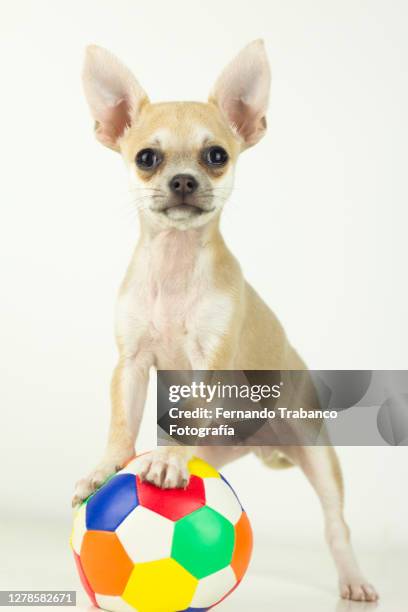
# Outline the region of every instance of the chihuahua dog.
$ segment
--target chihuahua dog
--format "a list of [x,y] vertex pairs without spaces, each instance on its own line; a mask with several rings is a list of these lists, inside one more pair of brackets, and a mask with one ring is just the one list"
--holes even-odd
[[[144,407],[150,369],[245,370],[305,369],[305,365],[289,343],[279,321],[244,278],[238,263],[225,244],[219,229],[221,211],[232,190],[236,162],[240,153],[260,140],[266,132],[266,115],[270,84],[270,71],[262,40],[246,46],[220,75],[206,103],[190,102],[152,103],[130,71],[114,56],[100,47],[92,46],[87,49],[83,78],[86,96],[95,122],[96,137],[102,144],[121,153],[129,172],[132,190],[136,195],[140,219],[140,237],[120,291],[118,302],[116,331],[119,359],[112,381],[112,415],[106,452],[94,471],[77,483],[73,501],[74,506],[100,486],[110,474],[120,469],[133,455]],[[187,464],[194,451],[218,467],[252,450],[270,467],[299,466],[315,489],[322,506],[328,543],[338,570],[340,593],[343,598],[361,601],[375,601],[378,594],[361,573],[350,543],[349,531],[343,516],[343,487],[340,466],[334,450],[331,446],[287,446],[276,448],[206,448],[164,447],[138,458],[139,477],[161,487],[184,487],[188,479]]]

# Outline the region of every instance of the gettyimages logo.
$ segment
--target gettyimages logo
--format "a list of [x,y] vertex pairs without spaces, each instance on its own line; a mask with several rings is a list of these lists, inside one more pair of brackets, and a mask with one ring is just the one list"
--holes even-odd
[[240,445],[253,446],[294,444],[299,445],[408,445],[408,371],[276,371],[159,371],[157,382],[157,428],[159,445]]
[[203,381],[198,382],[194,380],[189,384],[177,385],[171,385],[169,389],[169,398],[170,402],[177,402],[183,399],[189,399],[191,398],[200,399],[208,403],[213,401],[215,398],[219,399],[233,399],[237,400],[242,398],[249,399],[253,402],[257,402],[263,399],[267,399],[271,398],[278,399],[281,395],[281,388],[282,382],[270,386],[267,384],[262,385],[236,384],[223,384],[219,381],[214,384],[207,384]]

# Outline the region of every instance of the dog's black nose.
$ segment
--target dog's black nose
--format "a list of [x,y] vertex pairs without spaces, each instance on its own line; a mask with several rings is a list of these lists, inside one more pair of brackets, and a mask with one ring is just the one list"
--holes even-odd
[[197,190],[198,186],[198,182],[192,175],[186,174],[178,174],[173,177],[170,182],[169,186],[172,192],[182,197],[193,193]]

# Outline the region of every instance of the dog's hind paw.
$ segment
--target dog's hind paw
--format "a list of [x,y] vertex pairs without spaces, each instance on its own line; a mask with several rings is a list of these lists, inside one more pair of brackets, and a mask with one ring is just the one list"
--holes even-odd
[[340,594],[343,599],[364,602],[373,602],[377,601],[379,597],[378,594],[373,586],[363,579],[345,579],[340,581]]

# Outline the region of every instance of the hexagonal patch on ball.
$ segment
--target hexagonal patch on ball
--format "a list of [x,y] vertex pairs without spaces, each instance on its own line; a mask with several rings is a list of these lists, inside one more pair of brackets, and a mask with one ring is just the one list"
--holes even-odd
[[123,600],[121,596],[112,596],[102,595],[96,594],[96,598],[97,606],[103,610],[118,612],[135,612],[135,608]]
[[233,554],[235,534],[233,525],[219,513],[208,507],[203,507],[176,522],[171,556],[196,577],[202,578],[227,566],[230,562]]
[[129,513],[138,505],[138,501],[135,476],[130,474],[118,474],[105,483],[89,500],[86,505],[86,525],[88,529],[95,530],[114,531]]
[[139,505],[135,510],[131,512],[117,528],[116,533],[127,553],[134,563],[138,563],[164,559],[170,557],[171,552],[174,528],[174,522],[155,512]]
[[213,606],[228,593],[230,592],[237,582],[235,574],[230,565],[200,580],[191,603],[191,609],[207,609]]
[[236,496],[228,484],[222,479],[210,478],[206,478],[204,482],[206,501],[206,505],[219,513],[227,519],[234,525],[237,523],[242,513],[242,508]]
[[121,595],[132,572],[134,565],[121,544],[115,533],[100,531],[87,531],[83,539],[80,558],[84,573],[93,591],[103,595]]
[[187,488],[162,489],[148,482],[143,482],[137,476],[137,487],[139,500],[141,505],[173,521],[177,521],[186,515],[204,506],[205,502],[205,497],[204,484],[202,479],[196,476],[191,476]]
[[136,564],[134,568],[122,597],[127,602],[139,611],[166,611],[183,610],[189,607],[198,582],[193,576],[173,559],[164,559],[158,561]]

